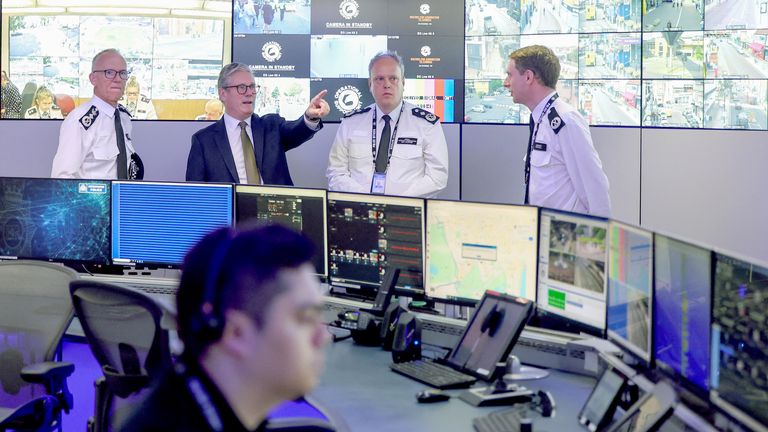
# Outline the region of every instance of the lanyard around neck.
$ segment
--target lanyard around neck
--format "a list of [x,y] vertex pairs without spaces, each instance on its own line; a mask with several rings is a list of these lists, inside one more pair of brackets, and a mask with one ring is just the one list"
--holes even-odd
[[529,145],[533,145],[536,139],[538,133],[539,127],[544,116],[547,112],[554,102],[559,96],[556,92],[555,94],[550,97],[543,109],[535,125],[533,134]]
[[[398,118],[392,131],[388,148],[387,169],[389,166],[391,157],[393,152],[394,144],[396,137],[398,126],[403,113],[404,107],[404,102],[401,102],[401,107],[398,116]],[[377,109],[375,105],[374,107],[372,121],[372,153],[373,163],[375,167],[376,162],[377,152],[376,148],[377,146],[376,142],[377,140]]]

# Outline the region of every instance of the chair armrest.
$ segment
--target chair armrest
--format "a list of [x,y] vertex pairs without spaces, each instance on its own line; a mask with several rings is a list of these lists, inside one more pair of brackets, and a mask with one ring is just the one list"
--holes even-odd
[[65,378],[71,375],[75,368],[74,364],[67,362],[44,362],[32,364],[24,367],[21,371],[21,375],[24,380],[31,383],[44,383],[52,378]]
[[67,414],[73,407],[73,397],[68,389],[66,380],[74,371],[75,365],[69,362],[42,362],[25,366],[21,371],[21,377],[26,381],[32,383],[39,383],[44,385],[48,394],[57,398],[63,409]]

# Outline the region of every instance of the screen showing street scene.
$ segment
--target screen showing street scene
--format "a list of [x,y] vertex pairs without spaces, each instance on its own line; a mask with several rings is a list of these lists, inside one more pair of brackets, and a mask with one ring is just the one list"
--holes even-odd
[[[646,2],[646,11],[643,17],[643,30],[651,32],[658,31],[669,31],[702,30],[704,25],[703,4],[704,0],[650,0]],[[712,0],[707,0],[708,4]]]
[[640,78],[641,40],[640,33],[597,33],[595,34],[581,34],[579,40],[579,78]]
[[[616,32],[639,31],[641,26],[641,17],[642,11],[641,4],[641,0],[582,0],[580,6],[580,13],[579,32]],[[654,3],[651,1],[646,1],[646,13],[650,14],[655,8],[647,3]]]
[[590,124],[597,125],[626,126],[640,126],[640,80],[579,80],[579,92],[578,107],[579,111]]
[[709,128],[738,129],[752,129],[765,130],[768,126],[766,119],[767,99],[767,88],[766,81],[760,80],[720,80],[716,81],[705,81],[704,86],[704,127]]
[[704,38],[702,32],[656,32],[656,33],[643,33],[643,78],[704,78]]
[[93,94],[93,86],[89,80],[94,55],[107,48],[117,48],[126,59],[128,75],[125,84],[125,92],[120,102],[136,120],[181,119],[193,120],[204,114],[207,101],[217,98],[216,80],[225,60],[225,23],[231,14],[231,5],[227,2],[218,2],[223,11],[193,10],[180,10],[172,15],[169,8],[175,1],[168,1],[154,16],[105,15],[79,15],[79,8],[62,8],[60,15],[36,14],[34,9],[23,14],[15,13],[13,8],[3,8],[3,15],[8,17],[8,57],[3,59],[3,95],[10,94],[9,86],[13,86],[20,100],[19,104],[3,103],[3,118],[61,119],[77,106],[89,100]]
[[763,79],[768,78],[768,62],[765,55],[766,47],[766,37],[768,30],[742,30],[740,31],[722,31],[706,32],[704,36],[705,48],[706,72],[707,78],[742,78]]
[[713,30],[724,29],[728,30],[747,29],[768,28],[768,2],[761,0],[730,0],[726,1],[722,0],[706,0],[706,4],[704,10],[704,26],[705,30]]
[[643,91],[643,126],[675,127],[682,128],[701,128],[703,123],[703,81],[699,80],[645,80]]

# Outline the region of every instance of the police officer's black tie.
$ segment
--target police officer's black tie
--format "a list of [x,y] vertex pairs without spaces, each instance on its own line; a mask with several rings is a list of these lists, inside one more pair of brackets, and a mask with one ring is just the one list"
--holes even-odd
[[387,168],[389,145],[391,138],[390,116],[385,114],[382,118],[385,124],[384,125],[376,156],[375,168],[377,173],[384,173]]
[[120,111],[116,108],[114,116],[117,145],[119,152],[117,159],[117,179],[128,179],[127,168],[127,156],[125,142],[125,137],[120,118]]
[[524,172],[525,187],[525,191],[524,204],[529,204],[529,190],[530,168],[530,162],[532,147],[533,143],[532,143],[534,127],[534,122],[532,113],[529,118],[529,136],[526,156]]

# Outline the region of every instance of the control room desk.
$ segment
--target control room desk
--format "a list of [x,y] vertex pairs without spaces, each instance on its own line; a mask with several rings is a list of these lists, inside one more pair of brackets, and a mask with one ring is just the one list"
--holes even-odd
[[[312,394],[319,402],[328,407],[342,417],[352,431],[472,431],[472,419],[506,407],[473,407],[455,397],[448,401],[429,404],[418,404],[415,398],[417,392],[428,387],[425,385],[390,371],[391,353],[378,348],[355,345],[351,340],[346,340],[328,346],[325,369],[320,383]],[[557,371],[551,371],[546,379],[522,382],[529,390],[549,390],[556,402],[556,417],[542,419],[537,412],[530,415],[534,420],[534,431],[564,432],[582,430],[575,419],[595,382],[593,378]],[[451,396],[457,396],[464,390],[449,390]]]

